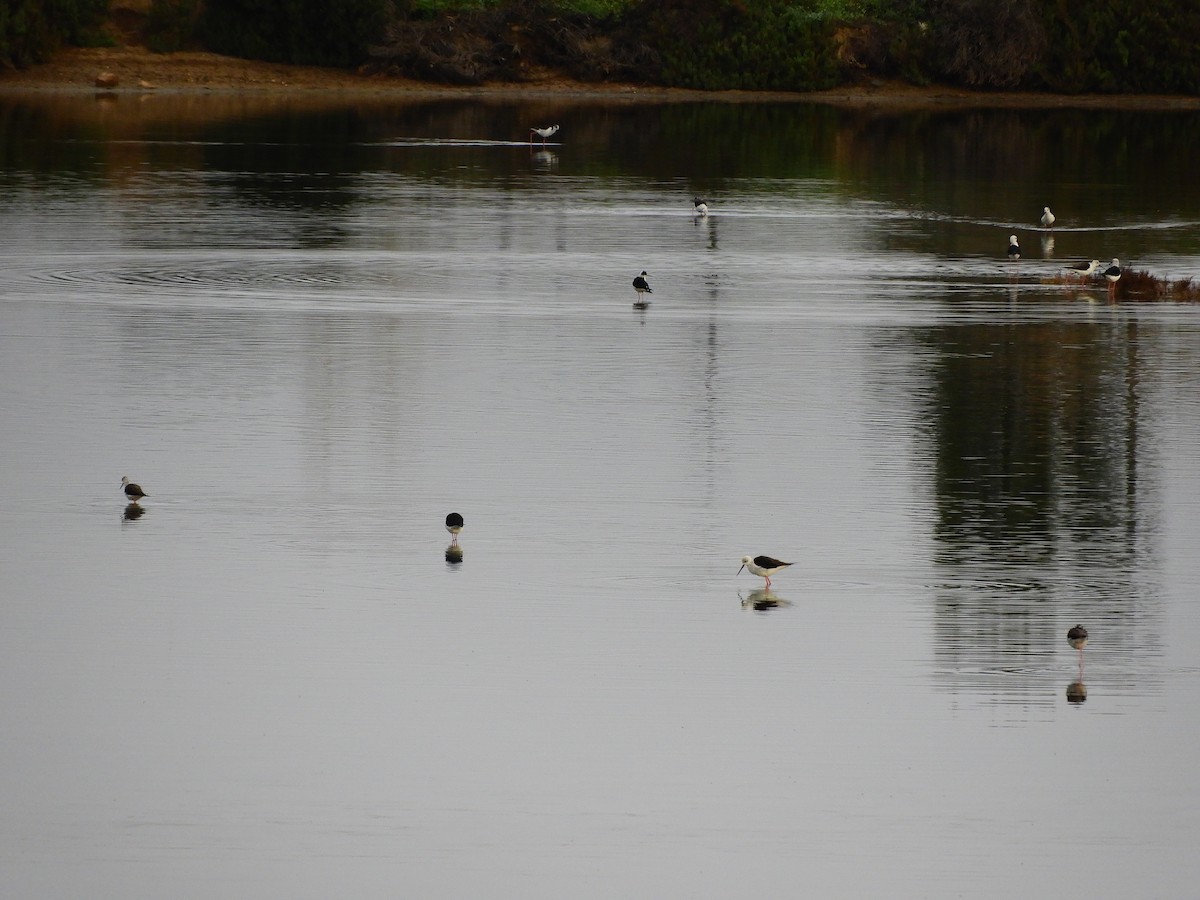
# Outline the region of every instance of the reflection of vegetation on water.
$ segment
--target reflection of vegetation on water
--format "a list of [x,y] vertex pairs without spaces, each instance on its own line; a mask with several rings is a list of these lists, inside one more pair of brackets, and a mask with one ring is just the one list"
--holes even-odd
[[1131,646],[1152,654],[1158,646],[1153,585],[1142,580],[1157,529],[1155,496],[1144,475],[1147,467],[1142,405],[1142,337],[1136,324],[1115,318],[1100,322],[1051,322],[971,325],[930,329],[920,339],[930,351],[928,413],[932,473],[934,560],[943,578],[936,591],[935,647],[939,668],[954,691],[971,684],[984,693],[1024,696],[1033,705],[1053,702],[1040,680],[1031,676],[1060,644],[1064,621],[1104,620],[1109,649]]
[[96,163],[95,143],[102,136],[102,130],[93,125],[61,121],[46,104],[34,101],[0,102],[0,173],[24,171],[41,175],[68,173],[80,178],[102,177],[105,173]]
[[936,434],[935,494],[938,514],[935,530],[947,560],[963,555],[1016,562],[1101,550],[1109,563],[1134,551],[1130,543],[1139,525],[1137,452],[1140,421],[1137,390],[1138,372],[1136,325],[1059,322],[1018,325],[975,325],[935,330],[926,339],[938,349],[930,374],[935,407],[932,417]]

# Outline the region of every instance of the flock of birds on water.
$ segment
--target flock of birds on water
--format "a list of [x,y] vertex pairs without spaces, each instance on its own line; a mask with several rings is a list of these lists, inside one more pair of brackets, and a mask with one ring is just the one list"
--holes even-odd
[[[1071,273],[1082,279],[1090,277],[1101,270],[1101,264],[1098,259],[1070,264],[1066,267]],[[1115,292],[1116,285],[1122,275],[1122,271],[1119,258],[1113,258],[1110,265],[1099,272],[1108,282],[1110,295]],[[1015,261],[1021,258],[1021,250],[1017,235],[1010,234],[1007,252],[1008,259]],[[1042,227],[1046,229],[1053,230],[1056,217],[1048,206],[1043,208],[1043,212],[1039,220]]]
[[[767,555],[747,556],[741,557],[741,565],[736,574],[740,575],[743,570],[747,570],[752,574],[765,579],[765,590],[769,592],[772,585],[771,576],[793,565]],[[463,552],[457,540],[464,527],[464,518],[460,513],[452,512],[445,519],[446,530],[451,536],[451,545],[445,549],[445,557],[448,562],[459,563],[463,561]],[[132,482],[127,475],[121,479],[121,487],[129,506],[126,511],[126,518],[137,518],[141,513],[140,501],[149,496],[138,483]],[[1082,652],[1088,640],[1088,631],[1081,625],[1076,625],[1067,632],[1068,642],[1072,648],[1080,651],[1080,666],[1082,670]],[[136,514],[130,515],[130,510],[136,510]]]
[[[1071,264],[1066,267],[1073,274],[1082,280],[1090,277],[1099,272],[1107,280],[1110,296],[1114,294],[1116,286],[1122,274],[1119,258],[1113,258],[1111,264],[1100,271],[1101,263],[1096,259]],[[644,270],[631,282],[637,295],[633,305],[635,309],[644,310],[648,308],[651,302],[645,296],[653,292],[647,280],[648,272]],[[546,127],[530,127],[530,143],[532,144],[535,135],[542,137],[542,145],[546,146],[546,141],[560,130],[560,126],[556,124]],[[1021,259],[1021,250],[1017,234],[1010,234],[1006,256],[1013,261]],[[708,201],[696,195],[693,199],[693,215],[699,217],[707,216],[709,212]],[[1039,221],[1043,228],[1052,230],[1056,217],[1048,206],[1045,206]]]
[[[747,569],[752,575],[764,578],[766,592],[772,587],[771,576],[793,565],[767,555],[747,556],[742,557],[738,574]],[[464,525],[464,517],[455,511],[446,516],[445,526],[451,537],[451,545],[446,549],[445,556],[448,562],[462,562],[464,552],[457,542]],[[136,518],[141,512],[140,501],[150,495],[125,475],[120,484],[130,506],[126,512],[126,518]],[[631,282],[636,294],[635,309],[646,309],[651,302],[644,296],[653,293],[647,279],[648,273],[644,270]],[[1088,641],[1088,632],[1083,626],[1077,624],[1067,631],[1067,639],[1070,646],[1080,652],[1080,665],[1082,670],[1082,652]],[[1082,278],[1093,275],[1100,267],[1099,261],[1094,259],[1088,262],[1080,262],[1067,267]],[[1102,272],[1112,291],[1121,276],[1120,259],[1114,258],[1111,265]],[[530,128],[530,143],[535,135],[542,137],[543,144],[560,129],[559,124],[542,128],[536,127]],[[706,217],[710,211],[707,201],[697,195],[693,200],[693,215]],[[1021,252],[1017,235],[1009,236],[1007,256],[1012,260],[1019,260]],[[1045,228],[1052,228],[1056,218],[1049,207],[1045,207],[1039,223]]]

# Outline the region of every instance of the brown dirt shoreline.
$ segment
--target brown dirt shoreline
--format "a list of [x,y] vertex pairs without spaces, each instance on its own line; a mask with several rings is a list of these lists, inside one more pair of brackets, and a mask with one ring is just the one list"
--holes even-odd
[[0,92],[97,92],[96,77],[100,72],[112,72],[119,81],[111,93],[221,93],[274,95],[321,95],[327,102],[333,94],[361,100],[367,96],[416,99],[431,97],[512,97],[644,102],[698,101],[735,102],[786,101],[897,109],[943,107],[1074,108],[1109,108],[1163,110],[1200,110],[1200,97],[1148,95],[1062,95],[1027,93],[983,93],[945,87],[923,87],[874,81],[860,85],[809,93],[775,93],[732,91],[709,92],[630,84],[580,83],[546,71],[539,78],[518,84],[502,83],[474,86],[451,86],[348,71],[252,61],[193,51],[159,55],[139,46],[64,49],[49,62],[18,71],[0,71]]

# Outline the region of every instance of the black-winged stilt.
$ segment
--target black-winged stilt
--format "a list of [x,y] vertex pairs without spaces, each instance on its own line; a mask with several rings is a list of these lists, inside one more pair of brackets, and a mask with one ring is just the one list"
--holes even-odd
[[694,214],[700,216],[707,216],[709,209],[705,200],[697,196],[693,199],[694,207]]
[[1012,234],[1009,238],[1007,253],[1008,258],[1012,260],[1020,260],[1021,250],[1016,234]]
[[1040,219],[1040,222],[1043,227],[1051,228],[1055,222],[1056,218],[1048,206],[1044,208],[1043,213]]
[[447,515],[445,524],[447,531],[452,535],[452,544],[457,544],[458,536],[464,525],[463,515],[453,512]]
[[121,483],[126,498],[132,503],[136,503],[142,498],[148,496],[138,484],[131,482],[128,476],[123,476]]
[[793,564],[762,555],[753,557],[748,555],[741,558],[742,565],[738,571],[738,575],[743,569],[747,569],[753,574],[765,578],[767,589],[771,586],[770,576]]
[[536,134],[542,137],[544,146],[547,139],[555,134],[559,130],[560,126],[556,124],[545,128],[531,127],[530,132],[530,142],[532,143],[533,139],[532,134]]
[[1071,272],[1081,278],[1089,276],[1096,272],[1100,265],[1098,260],[1094,259],[1089,262],[1079,262],[1065,267]]
[[1072,648],[1077,650],[1082,651],[1086,645],[1088,640],[1088,631],[1081,625],[1078,624],[1068,630],[1067,635],[1068,642]]
[[1083,668],[1084,662],[1083,651],[1088,641],[1088,631],[1081,625],[1078,624],[1068,630],[1067,635],[1067,639],[1070,646],[1074,649],[1078,651],[1078,656],[1079,674],[1077,683],[1083,691],[1083,699],[1086,699],[1086,688],[1083,687]]
[[1111,265],[1103,273],[1109,284],[1109,293],[1115,296],[1116,285],[1122,275],[1122,271],[1118,258],[1113,258]]
[[637,295],[635,303],[635,308],[644,308],[649,305],[649,301],[644,299],[643,295],[653,293],[653,292],[646,278],[647,273],[644,269],[640,275],[633,279],[632,285]]

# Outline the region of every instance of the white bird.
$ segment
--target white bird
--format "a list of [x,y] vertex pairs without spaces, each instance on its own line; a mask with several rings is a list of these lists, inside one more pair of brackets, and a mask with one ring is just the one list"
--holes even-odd
[[555,134],[559,130],[560,126],[556,124],[551,126],[543,128],[535,127],[531,127],[530,132],[530,142],[532,143],[533,139],[532,134],[536,134],[542,137],[544,146],[547,139]]
[[142,498],[148,496],[138,484],[131,482],[128,476],[123,476],[121,483],[126,498],[132,503],[136,503]]
[[1019,260],[1021,253],[1021,251],[1016,234],[1010,235],[1007,253],[1009,259],[1015,260]]
[[644,294],[653,293],[646,279],[647,273],[644,269],[640,275],[633,279],[632,285],[637,294],[637,299],[635,302],[635,307],[642,308],[649,305],[649,301],[642,298]]
[[1098,260],[1094,259],[1089,262],[1079,262],[1065,267],[1072,272],[1082,278],[1091,275],[1096,272],[1100,265]]
[[1056,218],[1048,206],[1046,206],[1040,219],[1041,225],[1048,228],[1052,227],[1056,219]]
[[705,200],[699,197],[694,197],[694,214],[700,216],[707,216],[709,209]]
[[748,555],[743,557],[741,561],[742,565],[738,570],[738,574],[744,569],[748,569],[753,574],[765,578],[767,589],[771,586],[770,576],[793,564],[762,555],[754,557]]
[[1123,273],[1118,258],[1113,258],[1112,263],[1103,273],[1109,284],[1109,289],[1110,293],[1115,294],[1116,285]]

